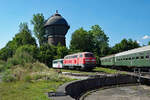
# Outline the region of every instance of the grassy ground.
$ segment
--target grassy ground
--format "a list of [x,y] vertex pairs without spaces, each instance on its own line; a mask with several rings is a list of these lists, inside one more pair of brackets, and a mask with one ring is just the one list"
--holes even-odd
[[93,71],[100,72],[102,72],[110,74],[127,74],[127,72],[123,71],[121,71],[113,69],[100,67],[95,67],[97,68],[93,69]]
[[56,71],[58,70],[59,72],[61,70],[61,72],[64,72],[77,73],[89,75],[95,75],[97,73],[90,71],[89,72],[87,71],[75,70],[71,69],[73,70],[68,69],[54,69],[52,68],[49,70],[53,71],[51,70]]
[[0,83],[0,100],[50,100],[45,93],[47,92],[51,92],[56,90],[58,87],[59,86],[65,82],[48,81],[44,81],[30,82],[31,83],[27,82],[23,82],[19,81],[18,82],[4,83]]
[[24,66],[23,66],[19,64],[14,66],[11,66],[11,68],[4,71],[3,72],[1,76],[3,76],[2,78],[3,82],[0,82],[0,100],[50,100],[46,94],[47,92],[51,92],[56,91],[56,90],[58,87],[66,82],[72,81],[73,80],[61,75],[54,71],[49,71],[49,68],[45,65],[41,63],[37,62],[34,63],[25,63]]
[[[100,72],[110,74],[118,74],[118,73],[122,74],[126,74],[127,73],[123,72],[113,69],[105,68],[101,67],[97,67],[95,68],[91,71],[87,72],[85,71],[73,70],[65,69],[61,69],[62,72],[66,72],[77,73],[88,74],[88,75],[92,74],[93,75],[97,73],[95,72]],[[58,69],[49,69],[52,70],[60,70]]]
[[93,71],[100,72],[102,72],[110,74],[114,74],[119,73],[119,71],[112,69],[99,67],[95,67],[97,68],[93,69]]

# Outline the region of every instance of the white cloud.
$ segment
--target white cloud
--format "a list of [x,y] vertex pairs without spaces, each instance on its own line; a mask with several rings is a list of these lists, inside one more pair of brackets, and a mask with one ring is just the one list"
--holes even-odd
[[142,43],[138,40],[135,41],[139,44]]
[[150,37],[150,36],[146,35],[142,37],[143,41],[145,39],[149,39]]

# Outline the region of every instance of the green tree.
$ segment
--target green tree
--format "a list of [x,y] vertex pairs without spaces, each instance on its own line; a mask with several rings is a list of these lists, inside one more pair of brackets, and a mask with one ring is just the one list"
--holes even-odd
[[149,40],[148,45],[150,45],[150,41]]
[[107,39],[109,39],[106,35],[102,29],[99,25],[94,25],[93,27],[92,25],[90,32],[89,30],[89,34],[91,34],[93,38],[94,47],[93,50],[97,56],[103,56],[107,54],[108,53],[109,45],[108,44],[109,40]]
[[40,49],[36,47],[38,46],[32,45],[22,45],[24,46],[19,46],[21,47],[17,48],[16,52],[25,52],[32,56],[34,59],[38,59],[37,54],[38,56],[39,50]]
[[87,51],[92,51],[93,43],[92,35],[87,32],[87,31],[82,28],[79,28],[79,29],[75,31],[72,35],[71,41],[70,44],[70,49],[73,51],[84,51],[82,52]]
[[5,47],[1,49],[0,52],[0,60],[2,60],[7,61],[7,60],[10,56],[11,58],[13,54],[13,50],[10,48]]
[[33,20],[32,18],[31,22],[34,26],[34,34],[38,40],[40,46],[46,43],[47,43],[47,34],[45,33],[44,26],[45,21],[44,17],[42,13],[37,13],[39,14],[34,14],[33,16]]
[[30,29],[28,27],[27,23],[21,23],[19,26],[19,31],[15,36],[12,41],[9,41],[6,45],[5,47],[0,50],[0,59],[5,60],[5,61],[10,57],[12,57],[15,53],[17,48],[24,45],[35,45],[36,47],[36,43],[35,38],[32,37]]
[[29,44],[30,45],[36,45],[36,42],[34,37],[33,39],[30,29],[28,27],[27,23],[22,23],[18,26],[20,27],[19,32],[19,33],[15,35],[14,39],[13,37],[13,41],[14,41],[16,46],[19,47],[20,46]]
[[60,43],[57,45],[57,56],[55,56],[55,59],[60,59],[65,57],[63,56],[66,56],[67,55],[69,51],[68,52],[68,47],[67,49],[64,45],[63,47]]
[[132,49],[140,47],[140,45],[136,42],[138,41],[133,41],[132,39],[128,39],[127,41],[127,39],[123,39],[120,43],[116,44],[112,49],[112,53],[116,53],[129,50]]
[[39,50],[38,59],[39,61],[44,63],[50,67],[52,66],[52,60],[53,60],[55,55],[57,55],[56,51],[57,51],[56,47],[48,44],[43,44],[45,45],[40,46]]

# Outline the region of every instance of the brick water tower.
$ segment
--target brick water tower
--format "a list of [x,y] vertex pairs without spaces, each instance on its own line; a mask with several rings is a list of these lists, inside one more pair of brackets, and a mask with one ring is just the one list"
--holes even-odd
[[58,12],[57,10],[56,13],[49,18],[46,22],[44,26],[45,27],[45,31],[48,35],[48,43],[51,45],[58,45],[56,44],[61,43],[61,45],[66,46],[66,40],[65,36],[68,31],[68,30],[70,27],[67,22]]

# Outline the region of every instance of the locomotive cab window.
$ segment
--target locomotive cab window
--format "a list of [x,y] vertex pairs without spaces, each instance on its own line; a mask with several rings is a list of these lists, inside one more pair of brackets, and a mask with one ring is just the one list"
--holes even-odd
[[85,54],[85,57],[94,57],[93,54]]
[[82,58],[84,56],[81,54],[78,56]]

